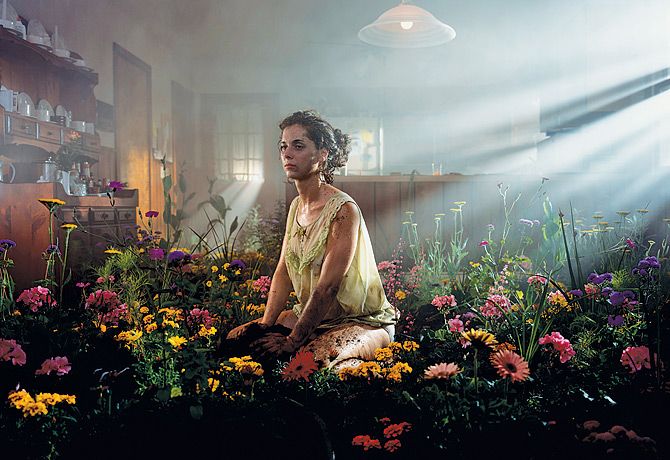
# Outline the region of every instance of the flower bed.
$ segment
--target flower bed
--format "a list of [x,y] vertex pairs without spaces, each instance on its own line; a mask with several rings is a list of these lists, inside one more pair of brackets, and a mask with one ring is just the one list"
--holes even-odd
[[[2,239],[0,355],[1,429],[8,458],[144,456],[174,458],[196,452],[219,453],[222,458],[333,458],[406,457],[437,455],[459,458],[485,457],[548,458],[579,457],[656,458],[668,452],[662,432],[649,413],[670,409],[663,356],[667,356],[667,238],[654,245],[646,242],[626,212],[618,229],[578,228],[546,204],[537,219],[490,224],[488,239],[469,246],[459,217],[466,203],[458,201],[451,211],[455,226],[449,241],[441,239],[442,231],[423,241],[408,212],[405,237],[392,260],[378,263],[386,291],[400,311],[396,341],[376,352],[373,360],[339,370],[320,369],[309,352],[270,361],[232,348],[222,339],[231,328],[262,315],[269,287],[267,252],[234,252],[229,242],[238,224],[225,225],[226,203],[211,202],[222,218],[211,228],[222,233],[214,245],[202,239],[193,247],[183,248],[154,231],[156,211],[145,212],[137,240],[108,249],[106,261],[81,279],[69,280],[67,262],[67,237],[77,228],[64,227],[63,247],[46,248],[46,277],[14,298],[11,270],[12,241]],[[43,200],[52,219],[61,203]],[[597,257],[585,252],[589,246],[605,247]],[[281,238],[281,232],[263,237],[264,245]],[[448,217],[441,214],[435,216],[438,231]]]

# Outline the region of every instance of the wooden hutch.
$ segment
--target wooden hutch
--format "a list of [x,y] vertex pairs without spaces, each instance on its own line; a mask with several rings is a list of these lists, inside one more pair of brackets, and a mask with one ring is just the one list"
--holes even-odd
[[[125,236],[127,231],[136,224],[137,190],[127,190],[117,194],[113,208],[108,196],[67,196],[61,183],[39,183],[39,163],[58,151],[61,146],[72,138],[74,131],[57,123],[42,121],[15,112],[5,111],[0,105],[0,115],[3,125],[0,131],[0,152],[5,161],[11,161],[17,172],[15,183],[0,183],[0,237],[14,240],[18,245],[11,250],[10,256],[15,262],[13,274],[18,290],[32,285],[33,281],[44,277],[45,265],[41,255],[49,244],[48,229],[49,216],[47,209],[36,200],[40,198],[59,198],[66,202],[53,229],[58,230],[61,223],[69,222],[79,224],[85,231],[76,231],[72,234],[71,245],[74,262],[83,262],[102,253],[104,247]],[[0,84],[10,89],[27,93],[35,103],[42,99],[48,100],[52,106],[62,105],[72,112],[72,119],[94,123],[96,119],[96,100],[93,91],[98,82],[98,75],[91,70],[74,65],[70,59],[58,57],[43,47],[31,43],[0,27]],[[99,134],[78,133],[78,151],[87,158],[98,177],[110,171],[101,170],[100,164],[111,165],[111,159],[102,158]]]

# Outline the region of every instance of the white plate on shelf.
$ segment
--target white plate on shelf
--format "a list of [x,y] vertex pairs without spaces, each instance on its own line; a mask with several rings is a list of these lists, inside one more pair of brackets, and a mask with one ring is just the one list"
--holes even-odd
[[54,110],[49,102],[45,99],[41,99],[38,103],[36,108],[36,112],[39,119],[43,121],[50,121],[52,116],[55,114]]
[[23,115],[35,117],[35,108],[32,100],[28,94],[22,91],[17,97],[17,102],[18,112]]

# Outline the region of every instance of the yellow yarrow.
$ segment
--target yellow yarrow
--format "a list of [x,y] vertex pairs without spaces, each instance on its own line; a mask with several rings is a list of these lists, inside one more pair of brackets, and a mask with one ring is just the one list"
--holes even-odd
[[417,350],[420,347],[419,344],[413,341],[404,341],[402,345],[403,350],[408,351],[408,352]]
[[253,360],[251,356],[244,356],[240,358],[236,357],[229,358],[228,361],[234,365],[234,370],[235,370],[243,374],[247,374],[257,376],[262,376],[264,372],[261,365]]
[[407,296],[407,294],[402,290],[398,290],[395,292],[395,296],[397,300],[404,300]]
[[385,347],[383,348],[377,348],[374,353],[374,356],[375,360],[380,361],[386,361],[392,358],[393,356],[393,351],[389,348]]
[[79,227],[75,224],[71,223],[66,223],[61,225],[61,228],[71,231],[78,228]]
[[119,250],[114,248],[109,248],[104,251],[105,254],[116,255],[121,254],[123,253]]

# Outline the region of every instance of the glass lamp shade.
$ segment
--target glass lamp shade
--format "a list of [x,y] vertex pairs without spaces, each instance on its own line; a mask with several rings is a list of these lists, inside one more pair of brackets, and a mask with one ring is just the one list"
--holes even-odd
[[371,45],[396,48],[417,48],[435,46],[446,43],[455,38],[456,33],[453,28],[437,19],[429,12],[419,7],[404,2],[399,5],[384,12],[372,23],[362,28],[358,34],[359,39]]

